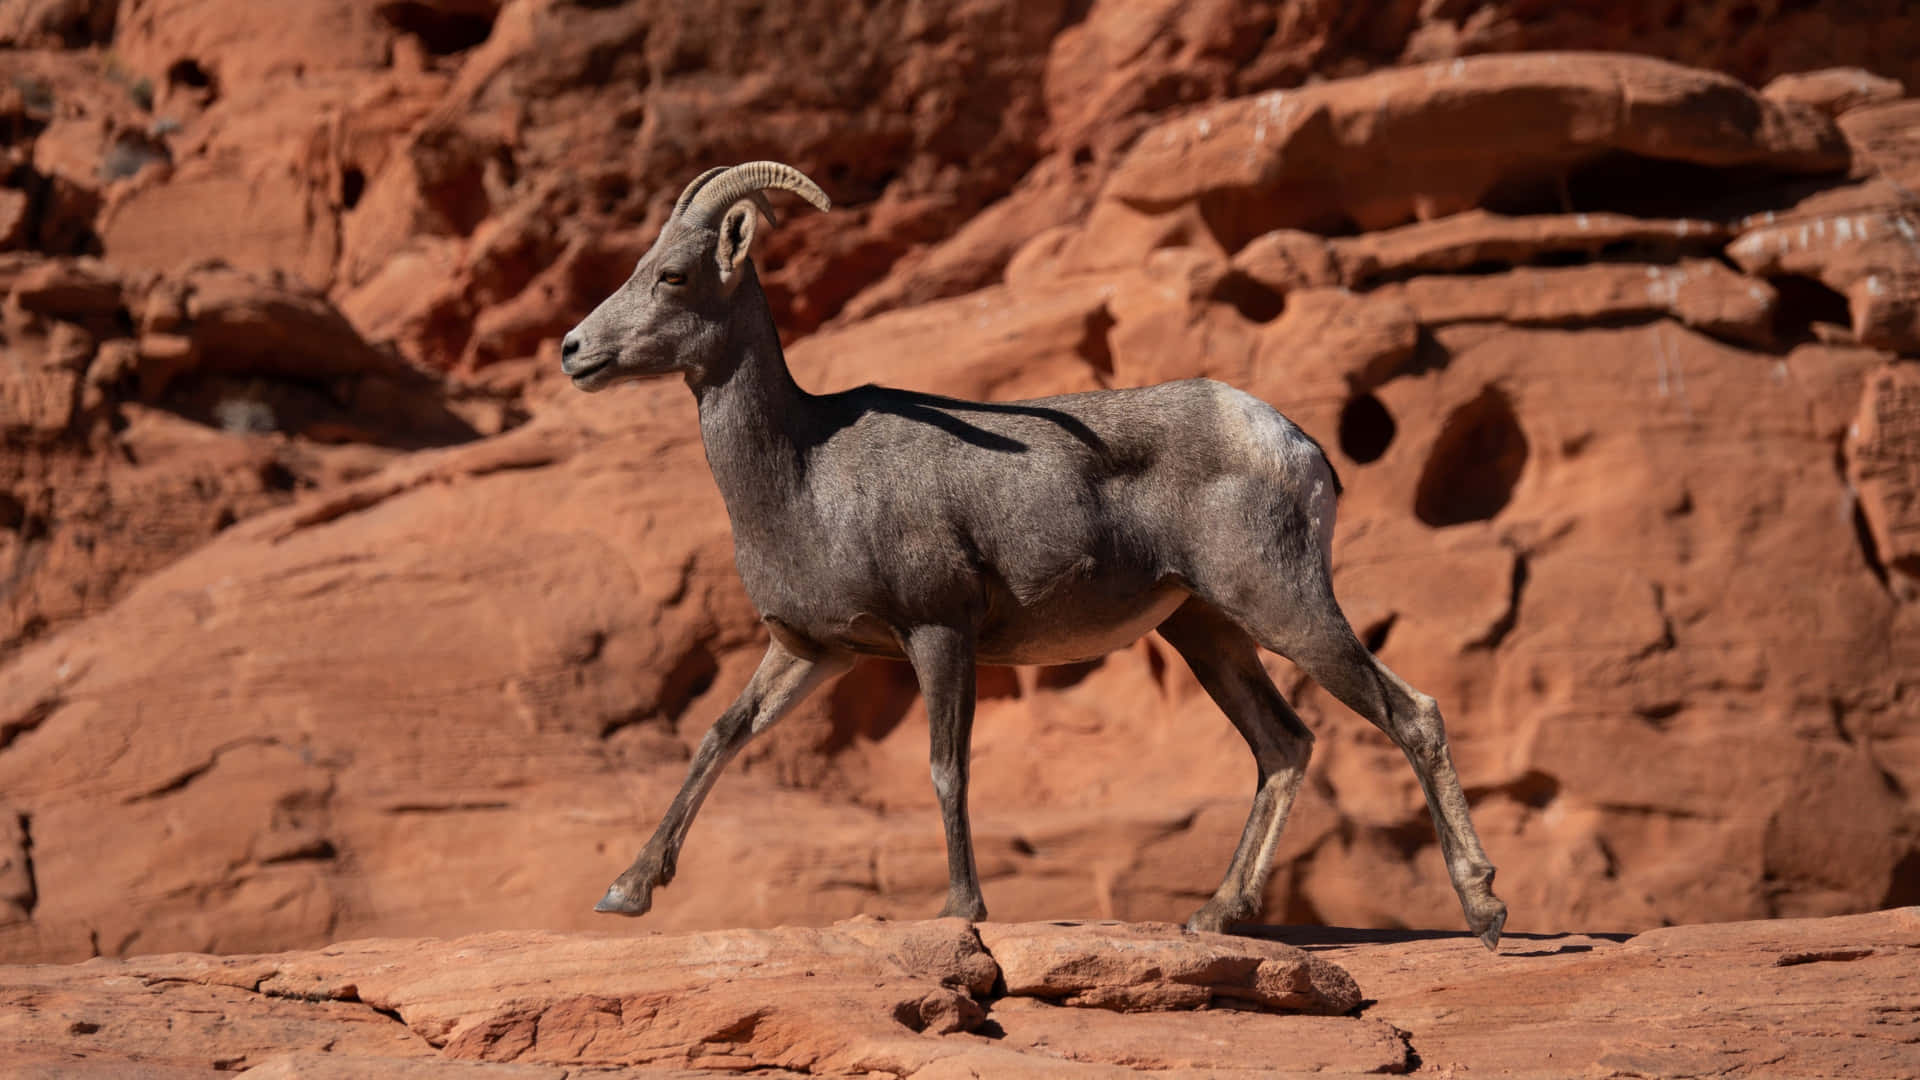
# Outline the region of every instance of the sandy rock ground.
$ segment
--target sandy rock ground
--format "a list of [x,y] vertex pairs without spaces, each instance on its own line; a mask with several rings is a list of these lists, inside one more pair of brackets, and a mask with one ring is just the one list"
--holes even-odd
[[1920,909],[1857,916],[1671,928],[1633,935],[1517,935],[1493,956],[1462,935],[1268,926],[1255,937],[1196,935],[1165,925],[845,921],[825,928],[631,936],[498,932],[461,939],[347,941],[318,952],[216,957],[182,954],[0,969],[0,1066],[15,1076],[196,1076],[239,1071],[264,1077],[681,1077],[745,1071],[767,1076],[976,1077],[1165,1075],[1175,1077],[1355,1076],[1388,1073],[1499,1077],[1912,1076],[1920,1061]]

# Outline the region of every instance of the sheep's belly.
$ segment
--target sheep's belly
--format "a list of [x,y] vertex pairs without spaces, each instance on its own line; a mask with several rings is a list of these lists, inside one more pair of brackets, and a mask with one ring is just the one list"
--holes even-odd
[[1164,584],[1126,599],[1062,596],[1042,605],[1018,608],[991,620],[982,630],[977,646],[978,662],[989,664],[1053,665],[1091,660],[1131,644],[1160,624],[1190,596],[1185,590],[1173,584]]

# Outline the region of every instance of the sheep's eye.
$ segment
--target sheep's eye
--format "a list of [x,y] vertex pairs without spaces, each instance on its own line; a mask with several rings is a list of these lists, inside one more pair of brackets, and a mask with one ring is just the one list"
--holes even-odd
[[686,277],[683,273],[676,271],[667,271],[662,273],[659,279],[661,282],[673,286],[680,286],[686,284]]

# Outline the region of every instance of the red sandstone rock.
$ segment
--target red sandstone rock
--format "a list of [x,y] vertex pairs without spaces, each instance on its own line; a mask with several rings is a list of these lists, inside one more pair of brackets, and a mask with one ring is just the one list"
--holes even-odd
[[[1625,44],[1761,80],[1841,60],[1916,81],[1900,12],[1828,4],[1743,25],[1735,3],[1617,7],[1603,21],[1557,5],[1095,4],[1069,26],[1059,5],[884,6],[860,21],[777,7],[700,22],[667,5],[318,3],[285,35],[221,0],[124,4],[112,52],[11,53],[0,89],[9,189],[31,193],[0,266],[6,358],[0,557],[9,574],[0,650],[0,956],[57,959],[158,949],[274,949],[350,936],[599,925],[585,909],[653,825],[699,732],[746,677],[758,648],[683,390],[669,384],[586,400],[552,380],[552,338],[625,276],[682,183],[709,161],[781,155],[821,177],[840,208],[790,216],[758,258],[786,333],[840,316],[791,350],[797,378],[817,390],[874,380],[996,399],[1210,374],[1282,406],[1327,446],[1348,482],[1336,547],[1339,591],[1362,635],[1441,703],[1518,931],[1848,911],[1913,900],[1920,742],[1910,721],[1920,610],[1906,595],[1900,391],[1920,288],[1897,236],[1915,180],[1913,101],[1850,105],[1825,78],[1762,92],[1648,60],[1562,55],[1450,61],[1461,52]],[[1172,654],[1152,639],[1091,666],[982,675],[974,804],[989,903],[1000,917],[1182,919],[1210,892],[1236,839],[1251,781],[1244,748]],[[652,928],[822,923],[858,911],[921,916],[938,907],[946,876],[910,674],[868,664],[754,746],[714,793]],[[1419,794],[1396,750],[1276,659],[1274,673],[1321,738],[1268,895],[1269,919],[1455,926]],[[1183,156],[1150,179],[1180,190],[1146,209],[1117,198],[1164,130],[1265,174],[1206,190]],[[1259,138],[1263,91],[1324,118]],[[1797,232],[1865,214],[1881,231],[1821,247]],[[1397,58],[1441,65],[1317,83]],[[1332,238],[1285,226],[1403,223]],[[33,40],[97,31],[52,18]]]
[[[1605,151],[1720,167],[1757,166],[1792,173],[1834,172],[1846,165],[1845,143],[1826,117],[1756,96],[1734,81],[1646,59],[1593,56],[1502,56],[1375,73],[1358,79],[1227,102],[1144,133],[1102,196],[1157,208],[1210,196],[1213,228],[1231,248],[1273,227],[1335,227],[1344,220],[1372,230],[1476,207],[1502,183],[1551,177]],[[1463,158],[1456,149],[1470,142],[1477,152]]]
[[1871,374],[1861,403],[1859,416],[1849,428],[1846,446],[1849,478],[1860,499],[1860,513],[1869,532],[1878,571],[1909,601],[1920,599],[1920,371],[1911,363],[1893,364]]
[[25,245],[27,238],[30,200],[25,192],[7,188],[0,188],[0,251],[11,250]]
[[1108,1009],[1124,1012],[1246,1003],[1276,1011],[1339,1015],[1359,1005],[1360,993],[1342,971],[1288,945],[1259,945],[1217,934],[1184,934],[1174,925],[1056,924],[983,925],[979,931],[987,951],[992,954],[1008,993],[1067,1005]]
[[1617,213],[1543,214],[1513,217],[1473,210],[1444,218],[1326,242],[1344,283],[1357,288],[1371,284],[1384,274],[1460,273],[1491,264],[1524,264],[1555,259],[1626,252],[1645,261],[1666,261],[1678,254],[1717,251],[1729,237],[1729,227],[1714,221],[1644,219]]
[[57,260],[44,261],[21,273],[12,282],[10,297],[24,311],[60,319],[79,320],[112,313],[123,306],[122,283],[113,271],[96,260],[82,259],[73,261]]
[[1769,81],[1761,90],[1762,95],[1772,100],[1808,105],[1836,117],[1856,107],[1891,102],[1904,97],[1905,91],[1899,80],[1886,78],[1859,68],[1831,68],[1821,70],[1784,74]]
[[114,24],[118,5],[90,0],[21,0],[0,14],[0,43],[15,46],[48,46],[73,45],[109,38]]
[[[1124,947],[1111,929],[983,923],[984,949],[965,924],[848,922],[825,928],[617,938],[518,931],[457,939],[349,941],[320,952],[224,957],[178,954],[66,966],[0,967],[0,1067],[12,1075],[196,1075],[235,1068],[271,1077],[381,1076],[557,1080],[564,1074],[686,1078],[750,1069],[758,1075],[1112,1077],[1144,1070],[1175,1078],[1349,1076],[1422,1070],[1548,1077],[1607,1071],[1676,1078],[1711,1071],[1778,1076],[1908,1076],[1915,1061],[1912,952],[1920,946],[1920,920],[1908,909],[1847,918],[1664,928],[1637,936],[1517,935],[1493,958],[1464,936],[1306,928],[1273,931],[1310,949],[1324,970],[1353,969],[1369,999],[1361,1016],[1301,1016],[1231,1010],[1120,1012],[1049,1005],[998,972],[1016,955],[1079,953],[1088,959],[1178,957],[1192,949],[1192,935],[1133,927]],[[1299,954],[1281,943],[1216,938],[1241,954]]]

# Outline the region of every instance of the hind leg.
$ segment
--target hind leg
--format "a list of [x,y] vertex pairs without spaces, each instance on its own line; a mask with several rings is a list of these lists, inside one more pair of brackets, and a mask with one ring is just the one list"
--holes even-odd
[[1250,813],[1223,881],[1212,897],[1188,920],[1189,929],[1223,933],[1229,925],[1258,917],[1276,844],[1306,770],[1314,738],[1275,687],[1260,662],[1257,644],[1248,634],[1202,601],[1189,601],[1158,628],[1160,634],[1183,656],[1198,680],[1248,743],[1257,764],[1257,784]]
[[1353,632],[1323,577],[1300,601],[1284,624],[1257,626],[1253,633],[1269,648],[1294,661],[1326,691],[1387,734],[1412,765],[1426,799],[1450,877],[1470,927],[1490,950],[1495,949],[1508,911],[1490,889],[1496,871],[1483,850],[1469,816],[1467,801],[1451,758],[1441,713],[1435,700],[1413,688],[1371,654]]

